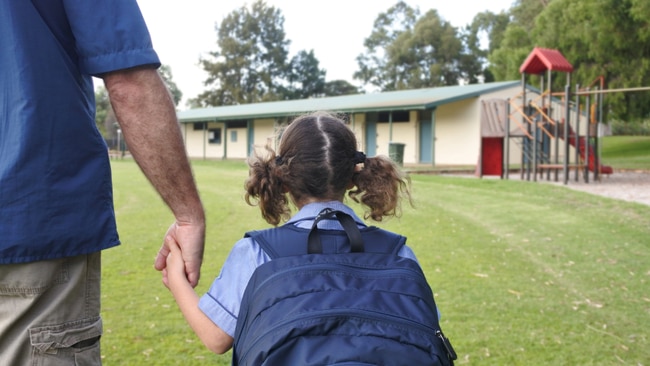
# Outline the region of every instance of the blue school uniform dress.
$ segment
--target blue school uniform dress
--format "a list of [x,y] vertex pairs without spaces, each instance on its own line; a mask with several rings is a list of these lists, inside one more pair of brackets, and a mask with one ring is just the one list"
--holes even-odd
[[142,15],[135,0],[100,1],[96,0],[0,0],[0,264],[29,262],[88,254],[119,244],[113,208],[111,176],[106,144],[95,125],[95,103],[92,77],[108,72],[143,65],[160,66]]

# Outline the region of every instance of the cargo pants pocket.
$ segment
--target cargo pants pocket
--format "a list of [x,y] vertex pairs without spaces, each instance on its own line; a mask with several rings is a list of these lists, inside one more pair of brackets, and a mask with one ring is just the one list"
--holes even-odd
[[32,348],[32,356],[33,360],[32,365],[37,366],[74,365],[80,366],[91,365],[95,366],[101,364],[100,345],[99,341],[102,334],[102,321],[100,317],[84,319],[57,325],[40,327],[30,329],[30,337]]

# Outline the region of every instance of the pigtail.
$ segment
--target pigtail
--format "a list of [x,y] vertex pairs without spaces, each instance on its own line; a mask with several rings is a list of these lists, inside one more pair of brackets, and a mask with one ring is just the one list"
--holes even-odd
[[383,217],[388,217],[392,216],[399,217],[401,214],[401,199],[406,198],[412,204],[410,192],[410,178],[391,160],[383,155],[370,158],[366,158],[361,169],[354,173],[352,180],[355,188],[347,193],[355,202],[365,205],[369,208],[364,217],[366,219],[370,218],[376,221],[382,221]]
[[283,220],[287,220],[290,216],[290,210],[288,204],[288,200],[283,187],[283,177],[286,166],[281,157],[276,155],[274,151],[269,147],[267,147],[267,156],[263,157],[256,153],[248,160],[249,170],[249,176],[245,182],[245,200],[249,205],[254,206],[258,205],[265,220],[270,224],[277,226]]

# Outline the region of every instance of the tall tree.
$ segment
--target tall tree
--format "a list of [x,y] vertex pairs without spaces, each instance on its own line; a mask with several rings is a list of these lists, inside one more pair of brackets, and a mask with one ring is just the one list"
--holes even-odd
[[95,106],[96,104],[95,122],[104,139],[108,143],[110,148],[116,148],[117,132],[118,127],[116,118],[109,99],[107,89],[103,86],[98,86],[95,90]]
[[[650,24],[646,16],[650,11],[650,3],[646,0],[517,0],[510,10],[511,19],[497,48],[490,53],[489,58],[494,75],[497,80],[516,79],[520,77],[519,68],[534,46],[558,49],[574,67],[572,82],[585,86],[598,85],[600,80],[604,80],[608,89],[636,87],[650,85]],[[650,92],[621,92],[606,94],[604,110],[612,118],[628,120],[650,117]],[[555,77],[553,83],[553,90],[562,90],[567,79]],[[536,76],[529,81],[535,82]]]
[[340,80],[334,80],[326,82],[325,86],[324,91],[325,96],[336,96],[356,94],[360,94],[363,92],[359,88],[353,85],[347,81],[338,79]]
[[505,30],[503,39],[499,47],[491,52],[488,57],[490,64],[488,68],[491,75],[493,75],[495,80],[517,80],[521,78],[519,71],[521,65],[533,48],[533,42],[528,33],[523,27],[517,24],[510,24]]
[[315,56],[313,50],[307,51],[301,50],[297,55],[293,57],[290,64],[289,85],[285,94],[285,99],[303,99],[322,96],[325,91],[325,82],[326,70],[319,68],[319,62]]
[[[489,68],[488,55],[496,49],[498,49],[503,39],[506,28],[510,21],[509,14],[503,11],[497,14],[487,11],[478,14],[473,18],[472,23],[464,28],[462,36],[465,47],[465,52],[463,63],[467,65],[462,68],[469,74],[464,77],[472,83],[477,81],[481,76],[484,82],[489,82],[494,81],[494,76]],[[486,40],[488,44],[483,44],[482,40]]]
[[[412,49],[405,52],[413,52],[414,59],[412,65],[407,63],[402,67],[410,69],[407,85],[412,88],[428,87],[459,84],[464,77],[462,67],[463,44],[456,28],[440,17],[436,10],[430,10],[418,20],[411,35]],[[408,56],[400,55],[399,59],[406,61]]]
[[[650,47],[648,42],[650,23],[647,18],[647,12],[650,8],[647,1],[629,0],[571,1],[563,0],[554,0],[542,14],[537,18],[534,32],[535,42],[541,46],[559,49],[575,68],[573,79],[585,87],[602,76],[606,82],[608,88],[626,88],[650,85]],[[606,100],[613,117],[625,120],[650,116],[650,93],[615,93],[607,95]],[[638,11],[646,11],[645,16],[640,16]],[[564,86],[558,83],[556,89]]]
[[196,106],[211,106],[240,104],[282,99],[282,86],[286,81],[289,66],[287,61],[289,41],[285,39],[285,33],[283,28],[284,18],[280,10],[266,4],[263,0],[256,0],[249,9],[245,6],[227,15],[220,24],[216,26],[218,37],[217,43],[219,50],[209,53],[209,57],[200,59],[200,64],[209,75],[204,84],[208,89],[189,104]]
[[496,80],[516,80],[520,78],[519,68],[527,56],[536,44],[532,34],[535,28],[535,23],[537,18],[549,4],[552,0],[517,0],[511,8],[509,13],[510,21],[503,31],[503,23],[495,29],[494,40],[496,44],[490,47],[490,51],[488,58],[490,64],[489,71]]
[[395,67],[389,63],[387,51],[390,46],[396,43],[398,38],[405,32],[412,30],[419,15],[419,10],[411,7],[403,1],[399,1],[398,3],[390,8],[384,13],[380,13],[374,22],[373,29],[369,37],[364,40],[365,52],[357,56],[358,71],[354,72],[354,78],[360,80],[366,85],[370,84],[382,90],[395,90],[398,83]]
[[476,81],[476,76],[480,71],[480,64],[466,53],[458,30],[439,16],[436,10],[430,10],[420,17],[419,9],[413,9],[401,0],[385,13],[381,13],[375,21],[372,34],[363,42],[367,51],[357,57],[359,69],[353,76],[367,85],[372,85],[384,91],[408,89],[458,84],[462,81]]
[[108,138],[107,133],[108,129],[104,124],[106,118],[110,110],[112,109],[106,88],[103,86],[99,86],[95,88],[95,104],[96,108],[95,117],[95,122],[99,131],[100,131],[105,138]]

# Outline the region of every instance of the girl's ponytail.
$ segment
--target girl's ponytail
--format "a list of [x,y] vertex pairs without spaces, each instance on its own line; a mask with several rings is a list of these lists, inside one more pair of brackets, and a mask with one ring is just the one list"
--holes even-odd
[[283,188],[283,172],[286,167],[281,157],[276,155],[274,151],[269,147],[267,147],[267,157],[261,157],[256,153],[248,160],[249,170],[249,176],[245,182],[245,201],[252,206],[259,205],[263,217],[269,223],[276,226],[283,220],[290,218],[290,210],[288,206],[288,200]]
[[410,180],[392,160],[385,156],[375,156],[377,157],[366,158],[363,163],[363,167],[358,166],[358,171],[353,175],[352,180],[355,187],[347,193],[355,202],[363,204],[369,208],[364,217],[366,219],[370,218],[376,221],[382,221],[383,217],[390,216],[400,216],[400,202],[402,198],[407,198],[411,203],[410,188]]

